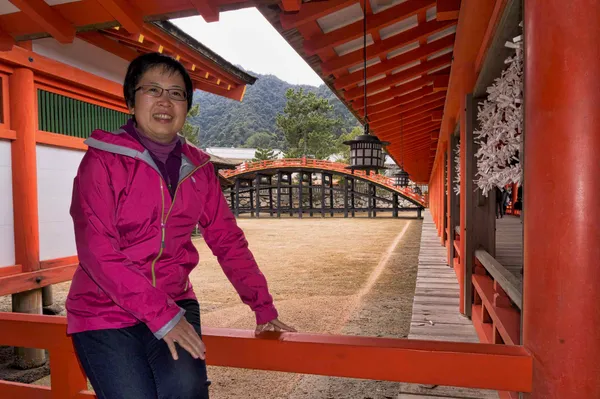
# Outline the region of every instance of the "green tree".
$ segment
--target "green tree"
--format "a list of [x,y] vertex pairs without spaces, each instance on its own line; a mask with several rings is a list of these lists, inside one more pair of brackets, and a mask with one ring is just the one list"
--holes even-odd
[[340,157],[339,162],[350,164],[350,146],[342,143],[345,141],[349,141],[352,140],[358,136],[363,134],[363,128],[359,126],[353,128],[351,132],[345,132],[339,136],[336,143],[337,145],[337,153]]
[[191,143],[196,146],[199,146],[200,142],[199,135],[199,126],[195,125],[190,122],[191,118],[193,118],[199,115],[199,104],[195,104],[197,105],[193,105],[187,115],[186,121],[182,129],[181,134]]
[[249,137],[244,144],[243,147],[248,148],[269,148],[273,146],[273,142],[276,137],[272,134],[268,132],[256,132]]
[[340,126],[341,121],[333,115],[333,108],[329,101],[311,92],[306,92],[301,87],[298,91],[289,88],[286,93],[287,102],[283,114],[278,114],[276,120],[277,126],[283,131],[286,142],[286,157],[293,157],[310,156],[320,159],[325,159],[337,152],[336,136],[332,133]]
[[273,149],[269,148],[260,148],[260,147],[256,150],[254,158],[252,160],[253,162],[265,160],[273,160],[277,158],[277,157]]

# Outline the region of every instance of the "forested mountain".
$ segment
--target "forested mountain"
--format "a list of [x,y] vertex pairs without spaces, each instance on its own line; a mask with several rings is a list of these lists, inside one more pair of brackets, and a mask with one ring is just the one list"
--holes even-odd
[[326,85],[322,85],[318,88],[311,86],[289,84],[272,75],[261,75],[249,72],[258,78],[254,85],[248,85],[246,93],[242,103],[205,92],[196,91],[194,95],[194,104],[200,104],[200,113],[189,121],[193,124],[199,126],[200,138],[200,146],[205,147],[215,146],[240,147],[245,145],[248,138],[255,133],[266,132],[274,135],[273,146],[282,146],[284,142],[282,132],[276,127],[276,115],[282,112],[286,103],[286,98],[285,94],[288,89],[296,89],[303,88],[329,100],[334,109],[335,116],[340,118],[342,122],[340,129],[333,133],[338,137],[344,130],[349,131],[359,124],[356,119]]

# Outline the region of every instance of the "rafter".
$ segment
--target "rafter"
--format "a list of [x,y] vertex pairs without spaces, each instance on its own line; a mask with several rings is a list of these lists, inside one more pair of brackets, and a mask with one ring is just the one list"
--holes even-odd
[[[376,105],[397,97],[404,95],[422,87],[429,85],[433,80],[433,76],[427,75],[426,76],[401,85],[377,94],[368,96],[368,104]],[[358,111],[364,109],[364,97],[361,96],[353,100],[352,103],[353,108]]]
[[219,22],[219,9],[218,5],[215,1],[209,0],[189,0],[203,18],[207,23],[215,22]]
[[284,11],[289,12],[293,12],[301,10],[302,0],[281,0],[281,6],[283,10]]
[[437,121],[442,121],[443,117],[443,111],[434,111],[432,114],[432,120]]
[[137,51],[114,40],[110,39],[104,35],[96,31],[90,31],[88,32],[81,32],[76,35],[78,37],[97,47],[114,54],[128,61],[132,61],[135,58],[140,55]]
[[[435,0],[413,0],[413,1],[401,3],[383,12],[370,16],[367,22],[367,34],[390,25],[414,15],[435,5]],[[363,36],[363,21],[361,20],[344,27],[325,34],[320,35],[304,42],[303,46],[307,55],[313,55],[328,48],[336,46]]]
[[[367,68],[367,78],[371,78],[383,74],[387,74],[398,68],[420,59],[425,58],[440,51],[451,47],[454,43],[455,35],[450,35],[390,59],[386,59],[383,61]],[[341,90],[355,85],[363,80],[364,71],[362,69],[337,79],[334,85],[336,89]]]
[[[372,118],[377,114],[413,101],[421,98],[434,92],[432,86],[425,86],[425,87],[405,95],[397,98],[393,100],[388,101],[372,106],[368,106],[368,113]],[[364,116],[364,112],[362,110],[357,112],[361,117]]]
[[435,109],[445,102],[445,93],[434,93],[419,99],[394,108],[386,112],[374,116],[371,120],[371,125],[375,128],[388,121],[395,121],[400,119],[399,115],[404,113],[407,111],[415,109],[427,109],[427,107],[435,107],[429,109]]
[[[280,13],[280,21],[284,30],[295,28],[312,21],[347,7],[359,2],[358,0],[329,0],[331,1],[312,2],[304,3],[298,12],[292,14]],[[362,5],[362,0],[360,2]]]
[[74,26],[59,13],[50,6],[43,0],[9,0],[12,4],[18,8],[32,20],[54,37],[58,42],[65,44],[71,43],[74,39],[76,32]]
[[[439,22],[434,20],[420,25],[386,39],[378,41],[367,47],[367,59],[383,56],[392,51],[403,47],[414,42],[455,25],[457,22]],[[363,58],[363,49],[361,48],[350,53],[336,57],[321,64],[321,66],[324,76],[339,72],[362,62]]]
[[[452,54],[446,54],[398,73],[368,84],[367,90],[367,94],[375,92],[395,85],[426,73],[433,70],[449,64],[452,62]],[[363,95],[364,91],[362,87],[358,87],[349,90],[344,94],[345,100],[351,100]]]
[[[413,109],[391,117],[385,119],[378,122],[371,123],[371,127],[376,131],[380,131],[383,129],[387,129],[395,127],[400,128],[401,124],[402,124],[404,119],[407,118],[423,114],[441,108],[445,104],[443,99],[431,103],[424,106],[418,107]],[[373,128],[373,123],[375,125]]]
[[[419,126],[408,129],[409,128],[401,128],[405,135],[417,135],[427,131],[430,131],[435,129],[439,129],[440,123],[438,122],[429,121],[428,123],[422,124]],[[394,132],[400,131],[401,129],[397,127],[393,127],[395,128],[381,129],[376,130],[377,134],[387,135]]]
[[131,33],[141,33],[144,25],[143,13],[135,6],[125,0],[95,0],[118,21],[120,25],[126,29]]
[[389,138],[393,135],[399,132],[409,128],[410,125],[416,124],[420,125],[425,124],[432,122],[432,118],[430,113],[428,114],[424,114],[409,118],[409,120],[405,119],[401,123],[397,125],[393,125],[388,129],[380,129],[377,131],[378,135],[384,136]]
[[4,31],[0,29],[0,51],[10,51],[13,47],[15,45],[15,41],[13,37]]
[[457,20],[459,16],[460,7],[461,3],[461,0],[437,0],[437,6],[436,4],[437,14],[437,19],[441,21],[450,20]]
[[448,75],[438,75],[434,77],[433,83],[433,87],[434,91],[443,91],[448,89],[449,85],[449,80],[450,76]]

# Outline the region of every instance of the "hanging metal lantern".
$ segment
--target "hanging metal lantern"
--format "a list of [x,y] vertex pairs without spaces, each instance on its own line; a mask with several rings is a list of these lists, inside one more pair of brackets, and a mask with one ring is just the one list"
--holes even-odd
[[375,136],[367,134],[363,134],[356,137],[354,140],[346,141],[343,143],[350,146],[350,165],[347,167],[352,170],[364,170],[369,171],[374,170],[385,169],[385,154],[382,148],[390,143],[386,142],[382,142]]
[[409,174],[401,167],[399,173],[395,174],[395,185],[401,187],[407,187],[409,184]]

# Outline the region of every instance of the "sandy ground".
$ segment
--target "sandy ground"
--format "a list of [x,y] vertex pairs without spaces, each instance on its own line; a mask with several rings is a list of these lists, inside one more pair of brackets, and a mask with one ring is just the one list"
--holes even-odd
[[[251,249],[268,281],[282,320],[303,332],[390,337],[406,337],[409,331],[421,231],[421,220],[377,219],[323,219],[319,218],[291,219],[242,219],[238,222],[246,233]],[[399,391],[399,384],[393,383],[213,367],[209,367],[209,377],[212,381],[211,399],[257,398],[325,399],[334,398],[395,398]],[[196,239],[201,261],[190,278],[201,303],[203,327],[225,327],[251,329],[255,327],[254,315],[241,301],[202,239]],[[59,304],[64,303],[69,283],[54,286],[55,301]],[[0,297],[0,311],[10,311],[10,297]]]

